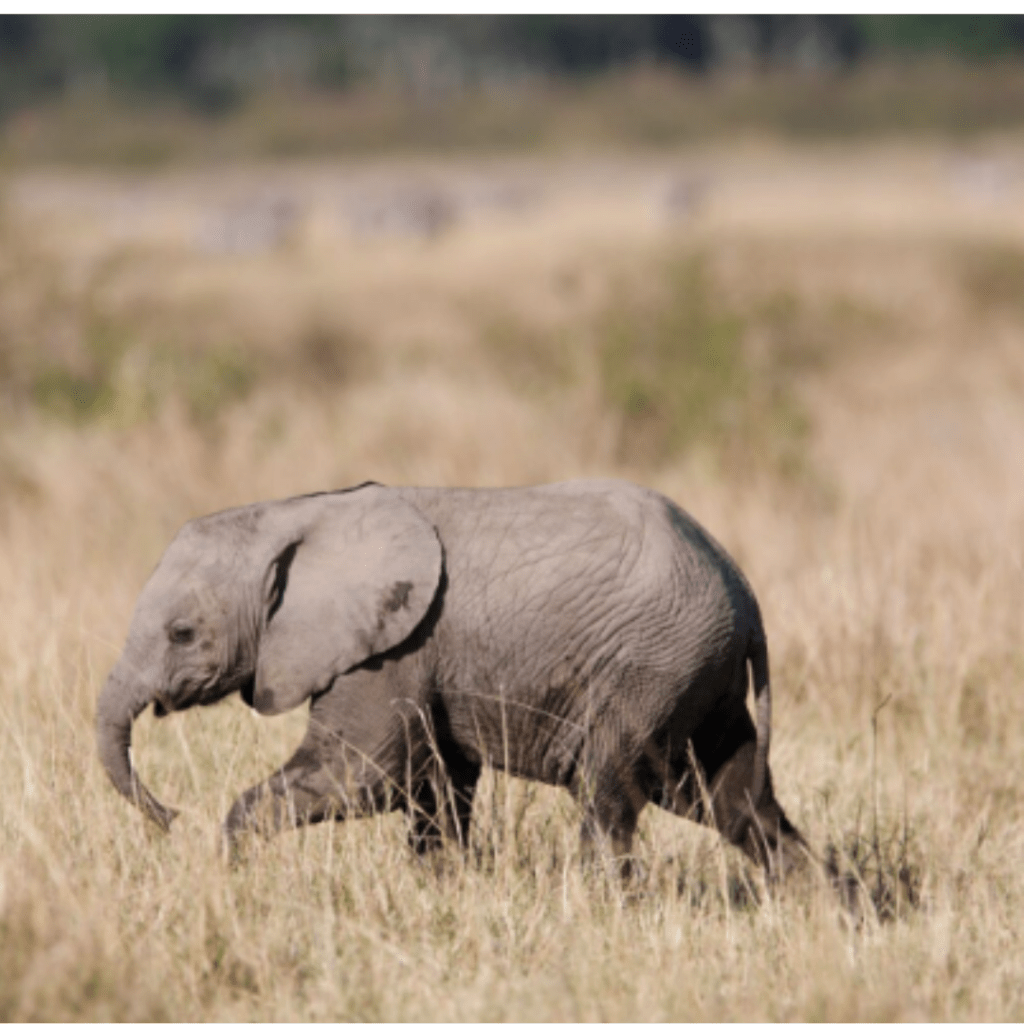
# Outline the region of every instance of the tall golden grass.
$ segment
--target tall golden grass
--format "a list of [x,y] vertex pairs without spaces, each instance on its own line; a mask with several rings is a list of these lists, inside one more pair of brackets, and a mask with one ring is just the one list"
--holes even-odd
[[[1020,151],[997,145],[980,155],[922,148],[728,150],[640,159],[260,166],[146,178],[34,170],[4,181],[0,282],[0,1011],[2,1019],[1020,1019],[1024,1013],[1024,576],[1024,331]],[[134,753],[154,791],[185,811],[165,838],[110,788],[93,752],[95,696],[122,643],[136,594],[175,529],[186,518],[232,504],[361,482],[505,485],[585,475],[623,475],[659,487],[695,514],[735,555],[758,592],[767,621],[776,692],[772,762],[780,799],[813,845],[860,879],[860,917],[847,917],[824,888],[765,893],[758,875],[711,833],[649,808],[641,819],[638,881],[626,890],[578,868],[578,812],[565,793],[489,774],[478,797],[470,851],[416,860],[396,815],[296,831],[255,849],[231,868],[216,856],[217,825],[238,792],[280,765],[303,731],[304,713],[258,720],[237,701],[137,725]],[[463,213],[445,232],[353,235],[340,210],[368,190],[393,199],[408,183],[446,191]],[[288,232],[239,252],[206,244],[206,220],[271,193],[288,193],[302,211]],[[681,179],[701,184],[683,212],[665,198]],[[490,188],[519,204],[470,205]],[[982,160],[1004,172],[970,183]]]

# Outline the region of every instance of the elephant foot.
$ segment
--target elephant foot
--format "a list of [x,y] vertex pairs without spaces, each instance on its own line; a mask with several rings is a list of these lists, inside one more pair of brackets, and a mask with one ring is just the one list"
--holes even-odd
[[422,782],[416,789],[408,812],[410,821],[409,844],[417,856],[424,856],[442,849],[446,843],[456,844],[463,850],[468,848],[475,788],[480,774],[477,769],[458,777],[440,776]]
[[586,808],[580,834],[581,854],[585,864],[600,861],[611,874],[626,882],[634,875],[632,845],[640,810],[647,801],[630,779],[622,785],[622,773],[609,771],[605,775],[610,784],[598,788]]

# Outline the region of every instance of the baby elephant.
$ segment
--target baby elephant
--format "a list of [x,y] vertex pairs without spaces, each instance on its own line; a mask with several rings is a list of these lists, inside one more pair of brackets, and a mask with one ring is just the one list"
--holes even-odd
[[[151,703],[157,715],[213,703],[236,691],[261,714],[277,714],[311,701],[306,737],[285,766],[238,798],[223,825],[229,843],[247,830],[267,834],[296,825],[402,807],[409,813],[413,845],[423,851],[448,836],[466,843],[475,786],[485,763],[526,778],[567,787],[582,804],[586,845],[625,859],[641,810],[648,801],[714,826],[772,874],[803,856],[804,843],[774,798],[769,768],[770,690],[766,643],[759,608],[748,583],[726,552],[688,515],[659,493],[621,482],[581,481],[511,489],[388,488],[377,484],[245,506],[191,521],[175,537],[138,599],[125,649],[98,699],[98,753],[115,787],[165,829],[176,814],[154,798],[135,774],[130,755],[132,721]],[[746,710],[750,662],[757,723]]]

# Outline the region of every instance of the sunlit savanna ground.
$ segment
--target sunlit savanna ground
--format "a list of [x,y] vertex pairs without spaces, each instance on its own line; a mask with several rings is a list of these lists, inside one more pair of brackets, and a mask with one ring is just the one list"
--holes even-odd
[[[23,170],[2,181],[0,288],[0,1019],[1022,1019],[1024,1000],[1024,150],[993,141],[964,151],[937,145],[806,149],[748,146],[657,156],[282,164],[152,173]],[[812,843],[862,879],[858,925],[819,890],[763,895],[758,876],[710,833],[649,808],[641,819],[639,880],[626,892],[578,869],[578,812],[565,793],[489,775],[478,798],[471,854],[415,860],[397,815],[284,835],[230,869],[216,857],[217,825],[236,794],[280,764],[302,733],[304,713],[258,720],[238,701],[136,726],[134,754],[154,792],[184,811],[166,838],[114,793],[93,754],[95,696],[122,643],[138,589],[183,520],[228,505],[363,482],[504,486],[591,475],[624,476],[662,489],[699,518],[738,559],[762,601],[774,669],[773,766],[779,798]]]

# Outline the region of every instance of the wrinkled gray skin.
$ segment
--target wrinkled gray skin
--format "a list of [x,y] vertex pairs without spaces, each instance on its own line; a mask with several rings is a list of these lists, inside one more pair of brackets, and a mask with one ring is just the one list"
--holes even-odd
[[[583,807],[586,843],[619,858],[628,855],[639,812],[648,801],[714,826],[772,874],[801,858],[806,847],[774,798],[768,765],[770,694],[766,646],[758,604],[747,582],[725,551],[674,503],[654,492],[617,481],[580,481],[539,487],[489,490],[363,487],[241,507],[192,521],[174,539],[138,600],[124,652],[98,700],[97,726],[99,755],[115,787],[166,829],[174,816],[139,781],[130,760],[131,722],[150,704],[158,715],[220,700],[235,691],[262,714],[276,714],[311,701],[308,733],[290,760],[269,778],[238,797],[223,826],[229,844],[248,831],[270,834],[285,827],[401,807],[410,814],[413,846],[423,851],[447,836],[466,841],[474,791],[483,763],[572,791]],[[758,723],[746,710],[749,661]]]

